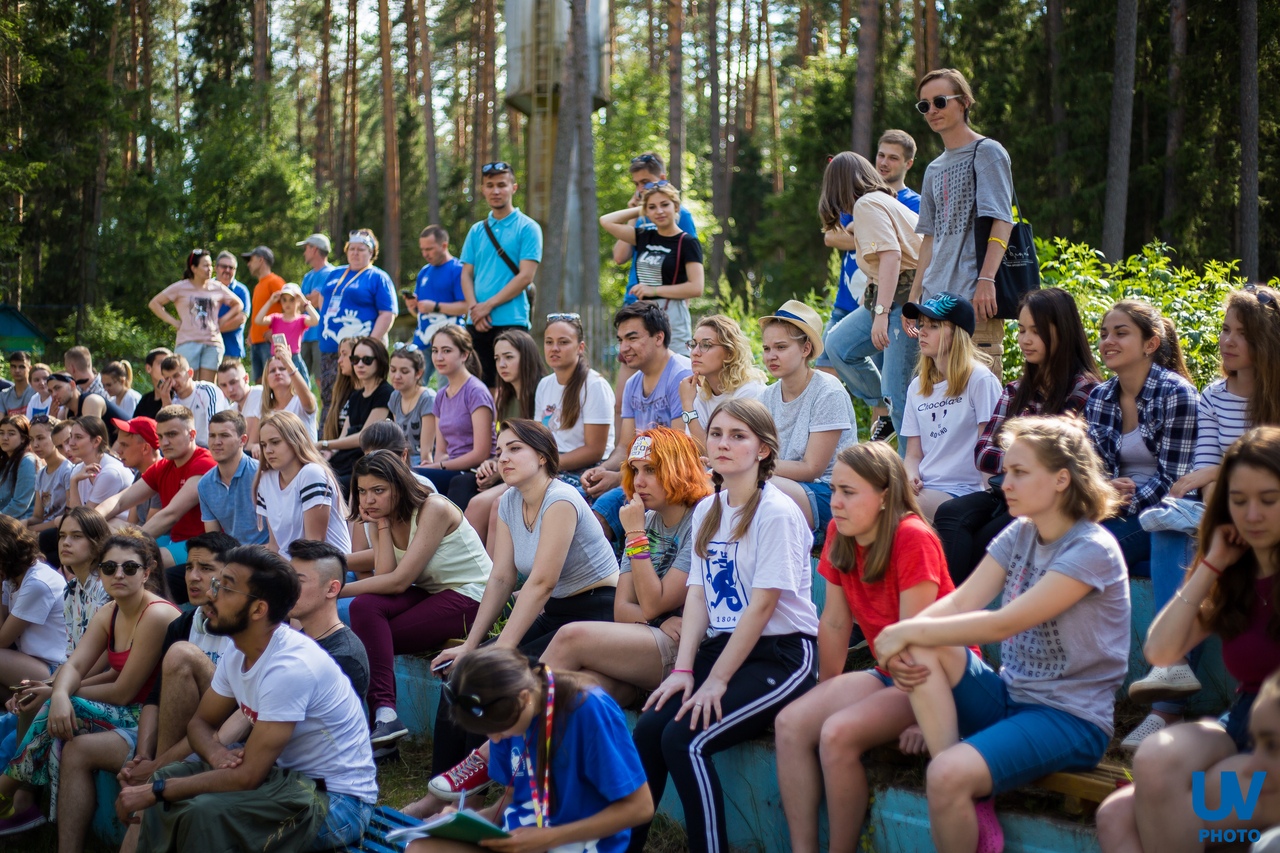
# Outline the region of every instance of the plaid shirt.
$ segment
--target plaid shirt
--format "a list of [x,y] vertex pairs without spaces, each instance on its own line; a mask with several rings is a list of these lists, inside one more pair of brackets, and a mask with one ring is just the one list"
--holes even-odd
[[[1127,515],[1134,515],[1160,502],[1176,480],[1192,470],[1196,441],[1199,396],[1194,386],[1182,376],[1153,364],[1136,400],[1138,425],[1144,444],[1157,460],[1156,474],[1137,488],[1125,511]],[[1122,432],[1119,379],[1113,378],[1097,386],[1090,395],[1085,412],[1091,438],[1109,476],[1114,479],[1119,476],[1119,455]]]
[[[999,430],[1005,421],[1013,417],[1046,415],[1043,409],[1043,402],[1038,395],[1026,404],[1023,409],[1012,415],[1009,410],[1021,380],[1015,380],[1006,385],[991,418],[987,423],[975,448],[975,465],[985,474],[996,475],[1001,474],[1004,449],[996,440]],[[1048,414],[1078,414],[1084,411],[1090,393],[1097,384],[1096,380],[1084,374],[1076,375],[1075,381],[1061,412]]]

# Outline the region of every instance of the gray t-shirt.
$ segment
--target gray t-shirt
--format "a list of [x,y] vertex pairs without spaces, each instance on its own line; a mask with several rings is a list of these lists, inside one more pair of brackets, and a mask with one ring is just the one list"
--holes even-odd
[[424,388],[415,405],[407,415],[402,411],[402,396],[399,391],[393,389],[388,404],[391,416],[404,434],[409,444],[411,457],[416,460],[420,455],[421,433],[422,422],[425,417],[433,414],[436,392],[429,388]]
[[987,552],[1007,571],[1001,606],[1007,606],[1052,570],[1093,587],[1084,598],[1053,619],[1004,640],[1001,645],[1001,674],[1013,701],[1045,705],[1091,722],[1112,736],[1115,694],[1126,676],[1130,641],[1130,597],[1125,565],[1116,539],[1098,524],[1085,520],[1078,521],[1066,534],[1047,546],[1039,543],[1037,530],[1031,521],[1020,517],[1007,526],[991,543]]
[[348,628],[342,628],[316,642],[332,657],[349,680],[358,697],[363,701],[366,696],[370,678],[370,668],[365,647],[354,631]]
[[976,202],[977,215],[1011,223],[1013,186],[1009,154],[997,141],[984,138],[956,149],[947,149],[926,168],[922,185],[917,233],[933,237],[931,260],[922,278],[923,301],[943,292],[950,292],[973,300],[980,263],[974,241],[975,207],[975,168],[977,175]]
[[[646,512],[645,521],[645,530],[650,542],[650,559],[659,578],[663,577],[671,567],[687,574],[690,570],[693,538],[691,534],[692,512],[686,512],[679,522],[672,528],[667,527],[659,513],[651,510]],[[620,573],[630,573],[632,560],[624,555],[621,559],[619,569]]]
[[546,510],[556,502],[565,501],[573,507],[576,515],[575,529],[566,559],[551,597],[566,599],[616,573],[618,568],[614,553],[593,513],[575,488],[557,479],[550,482],[531,531],[524,524],[521,493],[515,488],[510,489],[500,498],[499,515],[510,530],[516,569],[522,580],[528,577],[532,570],[537,547],[541,537],[541,527]]
[[36,479],[36,492],[42,497],[42,509],[44,516],[36,521],[47,521],[61,515],[65,509],[73,464],[65,460],[52,472],[47,466],[40,469]]
[[790,402],[783,402],[781,382],[776,382],[766,388],[759,399],[769,410],[777,426],[780,445],[780,459],[784,461],[799,461],[804,459],[811,433],[836,430],[842,431],[836,449],[823,473],[815,482],[829,483],[838,451],[857,441],[856,419],[850,397],[840,380],[824,372],[814,371],[807,386],[799,396]]

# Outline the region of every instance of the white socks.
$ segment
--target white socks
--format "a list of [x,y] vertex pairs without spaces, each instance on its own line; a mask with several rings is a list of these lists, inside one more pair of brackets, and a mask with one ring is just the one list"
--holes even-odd
[[390,722],[397,718],[396,710],[392,707],[384,707],[376,708],[375,715],[375,724]]

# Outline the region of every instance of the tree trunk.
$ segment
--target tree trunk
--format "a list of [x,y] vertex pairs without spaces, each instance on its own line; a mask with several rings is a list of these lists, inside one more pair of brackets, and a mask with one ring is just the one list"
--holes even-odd
[[1240,254],[1241,260],[1241,274],[1250,281],[1257,280],[1259,275],[1259,108],[1257,0],[1241,0],[1239,10],[1241,49],[1240,58],[1241,80],[1240,120],[1241,124]]
[[661,19],[655,7],[655,0],[646,0],[645,10],[646,24],[646,49],[650,74],[657,74],[660,67],[660,55],[657,49],[657,45],[661,27]]
[[486,0],[485,41],[485,54],[487,70],[484,96],[489,135],[489,160],[497,160],[501,157],[499,118],[500,112],[496,90],[497,60],[496,5],[495,0]]
[[[101,124],[98,136],[98,158],[93,182],[86,187],[85,202],[87,216],[82,219],[81,245],[79,249],[80,259],[79,303],[76,316],[75,339],[78,345],[86,324],[88,307],[96,302],[92,293],[96,288],[100,236],[106,187],[110,144],[109,122],[100,118]],[[124,0],[117,0],[112,12],[111,25],[108,41],[105,77],[107,88],[114,100],[114,78],[119,32],[119,21]]]
[[925,16],[925,25],[926,63],[929,70],[940,68],[940,27],[936,0],[924,0]]
[[358,102],[357,73],[358,45],[358,0],[348,0],[347,49],[344,85],[343,148],[343,203],[340,214],[345,226],[354,214],[358,191],[356,149],[358,130]]
[[852,5],[851,0],[840,0],[840,19],[839,49],[841,57],[847,55],[849,37],[849,33],[851,28],[851,9]]
[[418,82],[418,43],[417,12],[415,0],[404,0],[401,19],[405,26],[405,46],[407,74],[406,79],[406,88],[410,102],[416,104],[419,95]]
[[384,213],[382,251],[380,255],[385,270],[394,282],[399,282],[401,242],[400,235],[400,186],[394,77],[391,55],[391,33],[389,9],[389,0],[378,0],[381,65],[381,84],[382,116],[384,143]]
[[770,118],[772,139],[771,152],[774,192],[781,193],[783,188],[783,177],[781,153],[782,149],[777,74],[775,60],[772,27],[769,18],[769,0],[761,0],[762,14],[765,27],[766,61],[768,68]]
[[713,294],[719,291],[718,285],[724,257],[724,241],[728,223],[728,195],[726,183],[727,174],[723,144],[725,135],[721,107],[720,52],[718,10],[718,0],[707,0],[706,7],[707,23],[708,71],[710,90],[709,114],[710,122],[710,164],[712,195],[712,212],[719,226],[712,237],[705,278],[708,289]]
[[139,0],[129,0],[129,34],[124,79],[126,96],[130,104],[130,119],[122,152],[123,170],[126,174],[134,170],[137,165],[137,130],[139,115],[137,100],[132,95],[137,91],[139,72]]
[[434,118],[432,74],[432,37],[427,24],[428,7],[425,0],[419,0],[419,10],[417,21],[419,41],[421,45],[421,57],[422,79],[420,88],[423,95],[423,119],[427,176],[427,185],[428,217],[431,224],[440,224],[440,202],[436,131]]
[[593,129],[592,125],[593,99],[588,70],[590,56],[588,43],[587,0],[570,0],[571,16],[569,35],[573,54],[576,58],[574,65],[575,80],[573,105],[577,127],[577,186],[579,210],[581,260],[579,304],[598,307],[602,303],[598,286],[600,267],[598,209],[595,174]]
[[252,19],[253,39],[253,64],[254,82],[262,84],[268,83],[268,58],[269,46],[268,27],[269,9],[268,0],[254,0]]
[[[176,134],[180,137],[183,131],[182,107],[181,61],[182,51],[174,51],[173,70],[174,108],[175,110],[174,122]],[[182,11],[181,6],[175,6],[173,21],[173,32],[174,44],[180,44],[180,27]]]
[[1181,90],[1181,75],[1187,52],[1187,0],[1170,0],[1170,32],[1171,52],[1167,75],[1168,87],[1168,103],[1164,173],[1164,196],[1161,235],[1164,242],[1172,242],[1178,203],[1178,183],[1177,160],[1182,141],[1186,112]]
[[852,115],[852,134],[851,143],[852,151],[874,160],[872,149],[873,118],[876,72],[879,48],[879,3],[875,0],[861,0],[859,16],[859,30],[857,42],[857,60],[854,99]]
[[1123,258],[1126,220],[1135,77],[1137,26],[1137,0],[1118,0],[1112,98],[1111,103],[1107,177],[1101,248],[1107,260],[1116,262]]
[[325,213],[318,214],[317,225],[327,223],[325,230],[335,234],[338,226],[334,219],[335,210],[330,188],[333,179],[332,96],[330,60],[330,48],[332,37],[332,0],[323,0],[320,21],[321,50],[316,113],[315,174],[317,194]]
[[303,121],[307,106],[307,99],[303,90],[302,45],[302,30],[303,26],[301,16],[297,16],[294,21],[293,60],[293,87],[295,94],[295,145],[298,152],[303,152]]
[[911,27],[913,50],[913,64],[915,76],[917,83],[928,72],[927,51],[925,36],[925,23],[924,0],[911,0],[912,13],[911,18]]
[[668,11],[669,126],[668,131],[669,153],[666,166],[669,179],[677,187],[682,186],[682,165],[685,138],[683,106],[684,91],[683,86],[683,59],[682,46],[684,9],[682,0],[667,0]]
[[[560,82],[558,116],[548,210],[558,212],[567,210],[569,194],[569,175],[576,167],[575,159],[580,150],[577,141],[579,112],[576,107],[579,78],[574,69],[576,62],[576,34],[570,33],[562,63],[562,78]],[[544,284],[538,288],[536,309],[538,314],[565,308],[565,290],[566,268],[567,218],[561,215],[548,216],[548,226],[544,234],[545,246],[539,278]],[[598,236],[591,240],[592,250],[598,252]],[[598,227],[598,222],[592,221],[593,227]],[[582,0],[570,0],[571,4]],[[571,29],[573,24],[571,5]]]

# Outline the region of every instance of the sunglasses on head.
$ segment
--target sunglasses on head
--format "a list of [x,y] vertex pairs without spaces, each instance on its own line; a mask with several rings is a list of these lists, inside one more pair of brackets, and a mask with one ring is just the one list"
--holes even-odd
[[1247,292],[1253,295],[1260,305],[1264,307],[1280,308],[1275,299],[1270,293],[1264,290],[1259,290],[1257,284],[1245,284],[1243,289]]
[[546,322],[550,323],[560,321],[572,321],[577,322],[581,320],[580,313],[550,313],[546,315]]
[[497,161],[485,164],[481,168],[482,176],[486,176],[494,174],[512,172],[512,168],[509,163],[502,161]]
[[632,166],[644,164],[644,165],[657,166],[659,161],[655,154],[647,153],[638,156],[632,159],[631,164]]
[[670,182],[666,180],[660,180],[655,182],[648,182],[643,185],[644,190],[650,190],[661,187],[670,186]]
[[487,711],[495,704],[510,697],[499,696],[486,702],[474,694],[462,694],[456,693],[451,683],[447,681],[442,684],[443,695],[449,704],[459,707],[476,718],[482,719]]
[[350,359],[353,364],[361,364],[367,366],[374,365],[377,361],[376,357],[372,356],[356,356],[352,355]]
[[118,568],[125,576],[132,577],[145,567],[136,561],[128,561],[121,563],[117,563],[113,561],[106,561],[98,563],[98,569],[101,575],[108,577],[114,576]]
[[936,96],[931,99],[922,99],[915,104],[917,110],[922,114],[928,114],[931,105],[934,109],[941,110],[946,108],[950,100],[962,97],[960,94],[945,96]]

